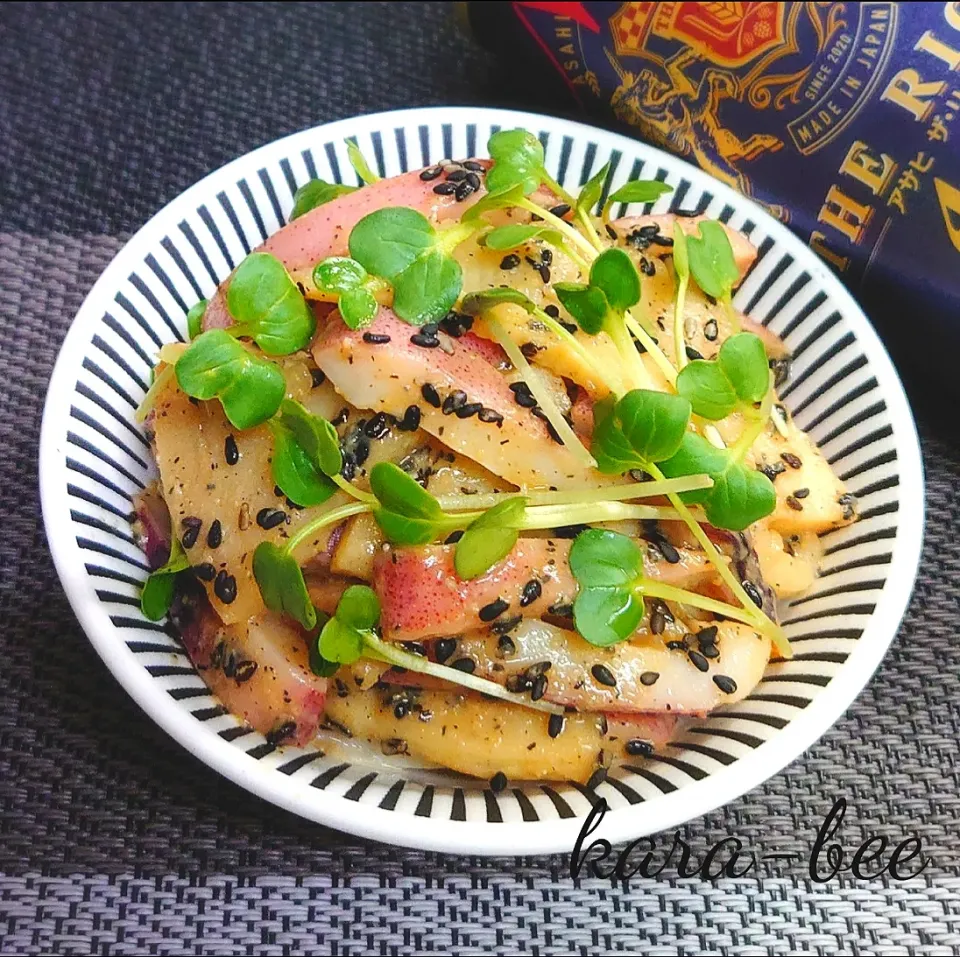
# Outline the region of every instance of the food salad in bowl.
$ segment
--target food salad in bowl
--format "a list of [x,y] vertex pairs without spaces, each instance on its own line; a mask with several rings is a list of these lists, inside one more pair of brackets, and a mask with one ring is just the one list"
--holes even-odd
[[189,342],[163,345],[138,417],[148,435],[160,477],[137,498],[135,529],[153,571],[142,590],[141,609],[153,621],[169,615],[195,668],[224,705],[273,744],[307,744],[320,732],[371,742],[379,751],[488,780],[495,792],[516,780],[568,780],[595,787],[614,765],[648,756],[697,718],[750,695],[771,661],[793,653],[777,619],[777,600],[803,595],[817,577],[821,533],[857,521],[856,499],[777,398],[790,373],[790,354],[779,337],[735,308],[731,297],[757,256],[749,238],[713,218],[672,214],[613,216],[622,204],[650,204],[671,188],[659,180],[632,179],[609,194],[605,167],[572,196],[547,173],[540,141],[525,130],[499,130],[488,142],[489,159],[451,161],[379,180],[352,146],[361,188],[311,181],[298,190],[291,220],[240,263],[212,297],[189,311]]

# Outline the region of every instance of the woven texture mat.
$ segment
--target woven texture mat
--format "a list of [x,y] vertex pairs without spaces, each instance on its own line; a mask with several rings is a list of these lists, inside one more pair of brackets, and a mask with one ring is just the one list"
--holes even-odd
[[[37,501],[36,448],[45,388],[62,335],[89,287],[134,227],[204,172],[263,141],[326,119],[393,106],[469,101],[546,107],[532,83],[520,88],[456,36],[450,4],[314,4],[297,7],[1,5],[0,14],[0,518],[0,949],[3,953],[206,954],[364,953],[925,954],[960,954],[958,739],[960,735],[960,457],[948,431],[920,415],[929,495],[925,560],[909,614],[881,669],[844,718],[809,752],[761,788],[679,830],[698,858],[723,837],[735,836],[759,853],[797,853],[799,860],[745,879],[633,878],[625,885],[588,877],[571,880],[566,857],[484,860],[415,852],[361,842],[301,821],[254,798],[200,765],[142,716],[94,654],[70,612],[47,553]],[[914,880],[810,880],[806,862],[817,828],[838,795],[850,804],[841,832],[848,857],[868,834],[919,835],[933,863]]]

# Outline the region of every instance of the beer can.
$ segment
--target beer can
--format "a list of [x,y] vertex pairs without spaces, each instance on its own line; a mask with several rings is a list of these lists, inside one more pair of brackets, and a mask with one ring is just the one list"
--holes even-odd
[[922,373],[923,388],[960,390],[960,374],[950,374],[960,336],[960,3],[828,2],[485,2],[467,3],[469,24],[477,41],[509,58],[523,57],[561,78],[569,95],[588,113],[614,121],[644,140],[682,156],[721,181],[756,199],[803,238],[841,277],[865,307],[902,370]]

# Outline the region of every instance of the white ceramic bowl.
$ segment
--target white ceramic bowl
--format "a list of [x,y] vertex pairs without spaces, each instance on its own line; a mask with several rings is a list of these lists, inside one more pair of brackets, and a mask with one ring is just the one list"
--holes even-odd
[[137,597],[147,569],[130,533],[131,496],[155,475],[148,447],[132,417],[160,344],[184,336],[186,308],[211,293],[248,251],[285,222],[296,186],[311,176],[352,179],[343,141],[353,135],[384,176],[451,157],[483,156],[488,136],[497,128],[525,127],[542,137],[550,170],[562,184],[575,188],[608,159],[615,164],[614,185],[637,176],[662,178],[675,187],[653,209],[705,212],[747,233],[761,254],[735,298],[739,307],[783,336],[796,357],[783,400],[861,501],[862,521],[826,535],[824,572],[811,593],[781,609],[797,654],[791,662],[773,664],[750,697],[699,722],[656,757],[613,772],[596,791],[612,808],[597,835],[618,842],[678,825],[754,788],[808,748],[852,702],[886,652],[907,604],[918,566],[923,522],[922,468],[914,425],[896,372],[868,321],[838,280],[808,248],[758,206],[684,162],[629,138],[565,120],[493,109],[437,108],[375,114],[317,127],[260,148],[211,174],[161,210],[124,247],[93,287],[65,338],[47,395],[39,459],[42,505],[50,546],[67,595],[94,648],[142,708],[188,750],[242,787],[307,818],[366,837],[422,848],[483,854],[570,851],[595,795],[576,785],[518,785],[495,795],[484,782],[410,767],[390,768],[373,752],[327,757],[315,749],[274,748],[227,713],[209,693],[169,628],[142,619]]

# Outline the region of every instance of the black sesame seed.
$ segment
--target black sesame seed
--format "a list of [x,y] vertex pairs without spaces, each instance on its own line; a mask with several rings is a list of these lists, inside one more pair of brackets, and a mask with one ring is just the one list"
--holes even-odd
[[600,684],[611,687],[615,687],[617,683],[614,674],[604,665],[599,663],[592,666],[591,673],[595,680]]
[[503,270],[510,270],[516,268],[521,262],[520,258],[516,253],[511,253],[505,256],[504,256],[500,263],[500,268]]
[[350,412],[348,407],[343,407],[331,421],[332,424],[336,427],[346,423],[348,421]]
[[656,683],[660,676],[659,672],[647,671],[641,674],[640,679],[641,684],[645,686],[651,686]]
[[453,169],[447,172],[446,179],[449,182],[457,183],[465,180],[467,174],[466,170],[457,168],[459,169]]
[[478,175],[473,171],[469,171],[464,181],[469,185],[471,192],[478,190],[481,185],[481,181]]
[[451,544],[455,544],[460,541],[463,536],[464,532],[461,530],[456,530],[451,532],[444,541],[444,544],[450,545]]
[[494,622],[491,626],[491,632],[498,635],[507,633],[513,630],[523,621],[523,615],[517,615],[509,618],[502,618]]
[[564,539],[574,539],[582,532],[588,529],[590,525],[582,524],[570,524],[572,525],[560,526],[554,529],[554,533],[556,537]]
[[572,618],[573,614],[573,606],[571,603],[559,602],[548,607],[548,613],[556,617],[563,618]]
[[520,348],[521,353],[527,360],[533,360],[538,353],[542,351],[542,347],[533,342],[527,342],[522,344]]
[[656,274],[656,268],[653,262],[644,256],[642,256],[640,260],[640,272],[650,278]]
[[229,574],[223,569],[217,573],[214,585],[214,590],[216,597],[220,599],[224,604],[230,604],[235,600],[237,593],[237,585],[235,577]]
[[651,606],[649,622],[651,634],[658,635],[663,633],[667,619],[667,608],[663,601],[659,599],[650,599]]
[[312,388],[316,388],[323,384],[326,380],[326,376],[324,372],[318,368],[311,369]]
[[441,166],[437,166],[425,169],[420,174],[420,179],[423,181],[431,181],[439,177],[443,171]]
[[579,328],[576,323],[572,322],[560,321],[560,324],[568,333],[573,334],[577,332]]
[[618,235],[615,229],[609,224],[605,224],[606,233],[610,239],[615,241],[618,239]]
[[537,579],[532,579],[524,585],[519,603],[522,608],[527,607],[542,596],[542,585]]
[[[368,457],[370,450],[370,441],[358,429],[358,433],[355,434],[353,442],[352,458],[355,466],[362,466]],[[366,424],[361,421],[361,428]]]
[[548,733],[551,738],[557,738],[562,732],[564,728],[565,722],[564,716],[559,714],[551,714],[548,723]]
[[406,408],[403,418],[398,423],[397,428],[401,431],[414,431],[419,428],[421,419],[421,413],[420,408],[416,405],[411,405]]
[[[697,632],[696,637],[701,644],[706,643],[712,644],[715,643],[718,633],[718,626],[713,625],[704,628]],[[747,582],[742,583],[746,586]]]
[[586,787],[591,790],[596,788],[606,780],[608,775],[608,769],[600,767],[596,769],[590,777],[586,784]]
[[774,384],[775,388],[779,388],[786,383],[790,376],[792,362],[791,357],[770,358],[769,362],[769,366],[774,375]]
[[455,651],[457,646],[457,638],[442,638],[435,642],[434,647],[436,661],[442,664],[447,661]]
[[672,247],[674,244],[674,240],[670,237],[660,234],[653,236],[651,236],[649,242],[655,245],[660,245],[666,247]]
[[645,250],[649,245],[650,241],[647,237],[643,235],[641,230],[635,230],[627,235],[625,240],[626,244],[638,250]]
[[507,786],[508,780],[504,772],[499,771],[490,779],[490,788],[495,793],[501,793]]
[[639,233],[645,238],[649,239],[656,235],[660,232],[660,228],[659,224],[654,223],[639,228]]
[[421,394],[425,401],[432,406],[436,408],[440,408],[441,402],[439,395],[435,387],[431,383],[426,383],[421,386]]
[[452,662],[451,667],[457,670],[465,673],[472,674],[476,668],[476,662],[473,658],[467,657],[462,657]]
[[431,335],[421,332],[415,334],[410,337],[410,342],[415,345],[424,348],[438,348],[440,343],[436,335]]
[[181,522],[184,531],[181,536],[181,540],[183,547],[188,549],[192,547],[196,544],[202,524],[202,519],[195,517],[184,517]]
[[238,684],[243,683],[251,679],[258,669],[258,663],[253,660],[246,660],[237,665],[233,676]]
[[274,485],[274,494],[279,497],[283,497],[286,495],[278,485]]
[[513,393],[515,402],[521,407],[531,409],[537,407],[537,401],[530,391],[529,387],[525,382],[521,381],[520,382],[512,383],[509,387]]
[[193,567],[193,572],[200,580],[208,582],[214,579],[216,572],[215,566],[210,563],[202,563]]
[[[745,592],[753,603],[758,607],[762,608],[763,604],[763,597],[757,586],[751,580],[743,580],[741,584]],[[716,633],[714,630],[714,637]]]
[[718,658],[720,654],[719,650],[715,644],[700,641],[699,650],[706,658],[711,659]]
[[758,468],[772,483],[778,475],[783,473],[786,471],[786,467],[780,462],[773,462],[775,463],[766,464]]
[[509,608],[509,603],[501,598],[497,599],[480,608],[478,615],[480,619],[485,622],[491,622],[500,616]]
[[678,640],[670,640],[666,642],[666,646],[669,650],[678,651],[687,651],[687,646],[685,641],[681,639]]
[[475,190],[469,181],[464,181],[458,185],[455,191],[455,198],[458,202],[462,202],[466,197],[472,194]]
[[783,452],[780,457],[790,468],[797,470],[802,467],[802,460],[794,454],[790,452]]
[[560,314],[559,308],[554,304],[552,303],[545,306],[543,311],[549,316],[555,319],[559,318]]
[[802,511],[803,507],[802,503],[792,495],[788,495],[785,499],[785,502],[788,507],[795,511]]
[[511,656],[516,653],[516,644],[508,634],[504,634],[499,637],[497,645],[497,651],[498,657],[506,658]]
[[236,441],[233,435],[231,434],[225,438],[225,459],[228,465],[235,465],[239,460],[240,456]]
[[702,354],[697,350],[691,346],[688,345],[684,348],[688,359],[692,361],[703,358]]
[[703,654],[695,650],[689,649],[688,654],[690,660],[699,671],[704,672],[708,671],[709,665],[707,659]]
[[268,732],[265,736],[267,743],[273,746],[277,746],[283,741],[295,733],[297,726],[296,722],[292,720],[288,720]]
[[462,165],[468,170],[480,173],[485,173],[485,167],[481,163],[471,160],[466,160]]
[[713,681],[718,688],[725,694],[731,694],[735,693],[737,689],[737,685],[734,679],[728,676],[719,674],[713,676]]
[[467,419],[481,412],[483,408],[482,403],[477,402],[473,402],[461,406],[455,410],[456,416],[461,419]]
[[262,528],[268,530],[276,527],[283,523],[286,519],[286,514],[283,510],[269,507],[265,507],[258,511],[256,518],[257,524]]
[[709,319],[704,326],[704,337],[709,341],[715,341],[718,337],[718,324],[716,319]]
[[539,274],[541,279],[544,284],[549,284],[551,279],[551,271],[548,265],[544,264],[541,264],[538,269]]
[[569,204],[561,203],[549,209],[549,212],[556,217],[561,218],[570,212],[571,208]]
[[380,411],[375,414],[364,427],[364,434],[371,438],[379,440],[388,434],[390,426],[389,420],[386,413]]
[[545,693],[546,693],[548,681],[546,676],[542,674],[534,678],[531,689],[531,701],[537,701],[543,698]]
[[656,543],[664,558],[670,564],[678,564],[680,561],[680,555],[676,548],[666,539],[662,539]]
[[365,332],[362,337],[364,342],[370,344],[385,344],[390,343],[391,339],[390,335],[377,333]]
[[453,195],[456,191],[457,188],[455,183],[444,182],[438,184],[433,187],[433,193],[440,195]]
[[402,698],[401,700],[397,701],[394,707],[393,711],[395,718],[402,719],[406,717],[410,709],[410,705],[408,701]]
[[466,404],[467,398],[466,393],[461,390],[455,390],[448,395],[444,400],[442,406],[442,411],[444,415],[450,415]]
[[633,756],[650,757],[653,753],[653,746],[651,742],[640,738],[635,738],[626,742],[625,749],[627,754]]
[[482,422],[489,424],[495,424],[500,425],[504,420],[503,415],[495,410],[487,408],[482,408],[478,414],[478,419]]
[[797,499],[804,499],[808,497],[810,493],[810,489],[805,487],[803,488],[797,489],[793,492],[793,496]]
[[209,529],[207,537],[207,544],[210,549],[215,549],[219,547],[223,539],[222,526],[219,519],[213,521]]

